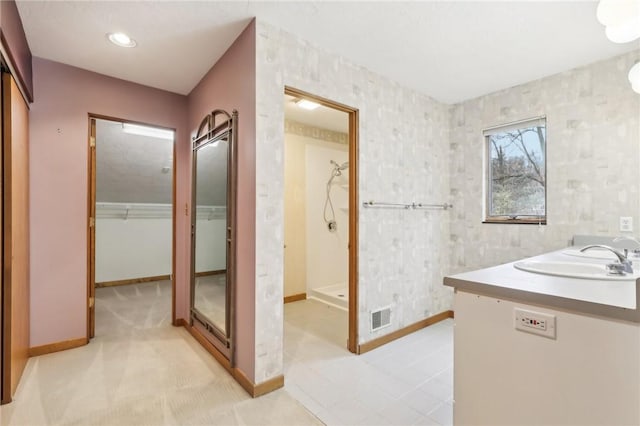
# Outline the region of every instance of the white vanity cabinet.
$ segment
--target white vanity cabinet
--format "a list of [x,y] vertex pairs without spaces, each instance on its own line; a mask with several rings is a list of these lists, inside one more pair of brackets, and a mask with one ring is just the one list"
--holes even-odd
[[[445,284],[455,288],[454,369],[454,425],[640,425],[640,316],[637,309],[639,281],[618,282],[580,279],[534,274],[516,270],[511,263],[445,278]],[[550,259],[557,253],[538,258]]]

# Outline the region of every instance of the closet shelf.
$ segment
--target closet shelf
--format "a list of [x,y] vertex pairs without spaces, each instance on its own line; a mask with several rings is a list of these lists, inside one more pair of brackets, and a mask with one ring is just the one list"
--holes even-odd
[[[173,213],[173,208],[172,204],[133,203],[96,202],[96,218],[101,219],[148,219],[171,218]],[[208,220],[217,219],[226,219],[226,206],[198,206],[196,209],[197,219],[204,219]]]

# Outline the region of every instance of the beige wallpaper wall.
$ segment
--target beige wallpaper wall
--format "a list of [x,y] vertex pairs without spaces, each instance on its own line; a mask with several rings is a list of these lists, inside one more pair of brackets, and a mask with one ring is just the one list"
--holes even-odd
[[[359,109],[359,181],[360,201],[453,203],[453,210],[437,211],[369,209],[359,206],[359,344],[451,308],[451,292],[441,284],[445,275],[510,261],[566,246],[573,234],[616,235],[619,215],[632,216],[637,228],[640,224],[640,96],[631,91],[626,75],[633,63],[640,58],[640,51],[549,77],[452,106],[444,105],[283,31],[258,20],[257,25],[256,67],[257,71],[256,180],[256,383],[282,373],[283,334],[284,152],[284,111],[281,106],[285,84]],[[541,115],[546,115],[548,140],[547,175],[548,226],[482,224],[483,128]],[[391,327],[371,333],[368,320],[372,310],[391,305]]]
[[[627,78],[628,69],[640,58],[640,50],[614,58],[565,72],[455,105],[450,108],[450,134],[449,145],[451,200],[455,207],[452,219],[450,241],[451,273],[465,271],[502,263],[564,247],[573,234],[618,235],[619,216],[632,216],[637,230],[640,225],[640,96],[632,91]],[[482,130],[487,127],[543,115],[547,117],[547,208],[548,222],[547,226],[482,224],[483,144]]]
[[[283,178],[284,112],[282,99],[285,84],[359,109],[359,187],[361,200],[444,203],[449,198],[448,123],[447,107],[425,95],[417,93],[334,54],[320,49],[297,37],[257,20],[257,44],[256,53],[257,85],[256,199],[256,383],[282,372],[283,223],[284,185]],[[406,211],[365,209],[360,206],[359,275],[359,344],[450,308],[451,291],[440,284],[447,268],[448,251],[438,249],[449,246],[449,211]],[[370,311],[385,306],[392,306],[391,326],[372,334],[369,321]]]

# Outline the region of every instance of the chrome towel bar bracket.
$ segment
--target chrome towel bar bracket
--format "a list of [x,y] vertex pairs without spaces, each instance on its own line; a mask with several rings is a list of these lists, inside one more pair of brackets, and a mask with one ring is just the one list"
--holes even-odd
[[439,204],[414,203],[416,202],[409,203],[391,203],[385,202],[367,201],[363,203],[363,207],[368,208],[388,208],[411,209],[438,209],[447,210],[454,207],[450,203]]

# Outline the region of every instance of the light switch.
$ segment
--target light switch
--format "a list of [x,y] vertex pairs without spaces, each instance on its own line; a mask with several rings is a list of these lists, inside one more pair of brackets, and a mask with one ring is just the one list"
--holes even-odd
[[633,232],[633,218],[631,217],[620,217],[619,220],[619,231],[622,232]]

